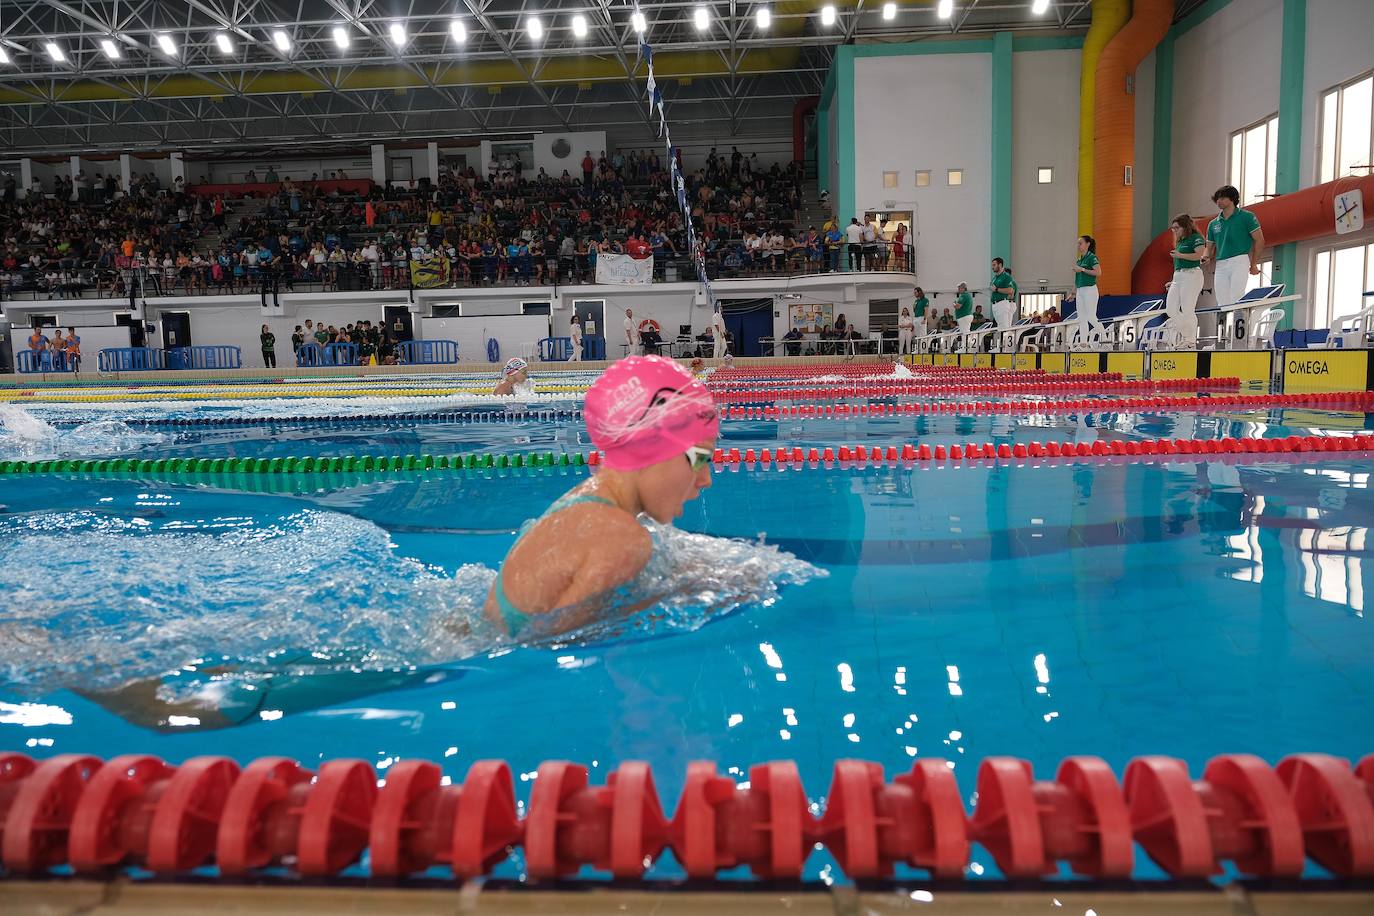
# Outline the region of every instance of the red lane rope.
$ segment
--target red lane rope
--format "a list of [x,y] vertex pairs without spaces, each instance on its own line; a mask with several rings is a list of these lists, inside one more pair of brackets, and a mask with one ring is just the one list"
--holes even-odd
[[66,863],[79,874],[100,875],[113,866],[139,866],[164,877],[215,864],[226,878],[284,866],[305,877],[327,878],[355,865],[368,852],[372,877],[403,878],[440,865],[458,881],[488,873],[521,846],[530,879],[570,877],[588,865],[624,880],[638,879],[668,849],[691,878],[709,878],[743,864],[760,879],[797,879],[813,845],[823,843],[851,879],[888,877],[899,862],[947,879],[964,875],[973,841],[987,849],[1007,878],[1052,876],[1062,861],[1078,876],[1128,879],[1136,844],[1172,878],[1206,878],[1229,860],[1242,872],[1262,877],[1297,878],[1308,858],[1340,877],[1374,877],[1374,754],[1358,765],[1324,754],[1295,754],[1273,767],[1251,754],[1216,756],[1196,778],[1182,760],[1155,755],[1133,759],[1120,782],[1101,758],[1080,755],[1062,761],[1053,780],[1036,777],[1028,760],[988,757],[978,766],[976,808],[967,814],[951,767],[944,759],[921,759],[888,782],[881,765],[853,759],[835,763],[823,813],[814,817],[795,762],[776,761],[751,767],[744,784],[720,775],[711,761],[691,762],[671,819],[666,816],[648,763],[624,762],[597,785],[586,766],[567,762],[542,763],[523,818],[519,816],[510,766],[499,760],[477,761],[461,783],[447,784],[437,763],[409,759],[392,766],[379,790],[372,765],[360,760],[330,760],[312,771],[287,758],[263,757],[242,768],[226,757],[206,756],[175,766],[149,755],[124,755],[108,761],[74,753],[41,761],[0,753],[0,861],[8,876],[32,875]]

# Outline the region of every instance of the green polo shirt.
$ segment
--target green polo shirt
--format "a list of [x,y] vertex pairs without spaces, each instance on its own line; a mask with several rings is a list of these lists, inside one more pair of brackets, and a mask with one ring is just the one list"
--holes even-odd
[[956,309],[954,315],[955,319],[971,316],[974,308],[973,303],[973,298],[971,293],[966,292],[956,296]]
[[[1206,241],[1197,231],[1177,241],[1174,249],[1180,253],[1195,254],[1205,246]],[[1177,270],[1200,269],[1201,265],[1200,261],[1195,261],[1178,258],[1173,258],[1173,266]]]
[[[1086,269],[1096,268],[1101,264],[1094,252],[1089,251],[1075,261],[1078,267]],[[1095,275],[1075,271],[1075,288],[1081,288],[1095,286],[1098,279]]]
[[1245,209],[1237,208],[1228,219],[1219,215],[1209,223],[1207,240],[1216,246],[1216,261],[1249,254],[1253,246],[1252,232],[1261,227],[1253,213]]
[[926,314],[929,304],[929,299],[923,296],[916,299],[914,305],[913,313],[915,318],[924,318]]
[[997,291],[998,287],[1016,287],[1009,272],[1004,271],[993,276],[992,285],[993,289],[990,301],[994,303],[1006,301],[1009,297]]

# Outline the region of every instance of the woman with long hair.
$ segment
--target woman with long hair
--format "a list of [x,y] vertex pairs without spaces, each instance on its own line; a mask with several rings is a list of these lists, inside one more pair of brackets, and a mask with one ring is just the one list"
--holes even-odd
[[1174,239],[1174,245],[1169,254],[1173,261],[1175,271],[1167,292],[1166,303],[1167,326],[1176,333],[1179,348],[1196,346],[1197,328],[1196,305],[1204,279],[1201,264],[1206,255],[1206,240],[1197,230],[1192,217],[1184,213],[1175,217],[1170,226]]
[[1078,256],[1073,267],[1075,285],[1077,326],[1075,349],[1086,349],[1102,340],[1105,328],[1096,315],[1099,297],[1098,280],[1101,274],[1100,262],[1096,254],[1096,241],[1091,235],[1081,235],[1076,241]]

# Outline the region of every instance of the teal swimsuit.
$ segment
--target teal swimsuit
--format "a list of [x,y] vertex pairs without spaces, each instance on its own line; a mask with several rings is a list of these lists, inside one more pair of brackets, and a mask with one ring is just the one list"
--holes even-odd
[[[501,572],[499,571],[494,583],[494,594],[501,617],[512,637],[516,637],[521,630],[531,622],[531,617],[516,607],[505,594],[501,578]],[[556,513],[581,503],[599,503],[609,505],[615,505],[612,501],[604,497],[585,493],[564,494],[554,502],[538,519],[526,523],[522,528],[516,544],[536,522]]]

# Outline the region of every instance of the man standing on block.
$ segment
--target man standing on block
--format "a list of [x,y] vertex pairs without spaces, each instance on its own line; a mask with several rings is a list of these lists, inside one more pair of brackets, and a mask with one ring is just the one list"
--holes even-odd
[[1253,213],[1239,207],[1239,191],[1229,184],[1218,189],[1212,198],[1220,210],[1220,216],[1212,220],[1207,231],[1207,258],[1213,260],[1215,267],[1213,288],[1217,305],[1224,306],[1239,301],[1245,292],[1249,275],[1258,275],[1260,258],[1264,248],[1264,236],[1258,220]]
[[640,355],[639,350],[640,338],[639,329],[634,321],[632,309],[627,308],[625,313],[626,317],[624,323],[625,337],[627,346],[626,355]]

